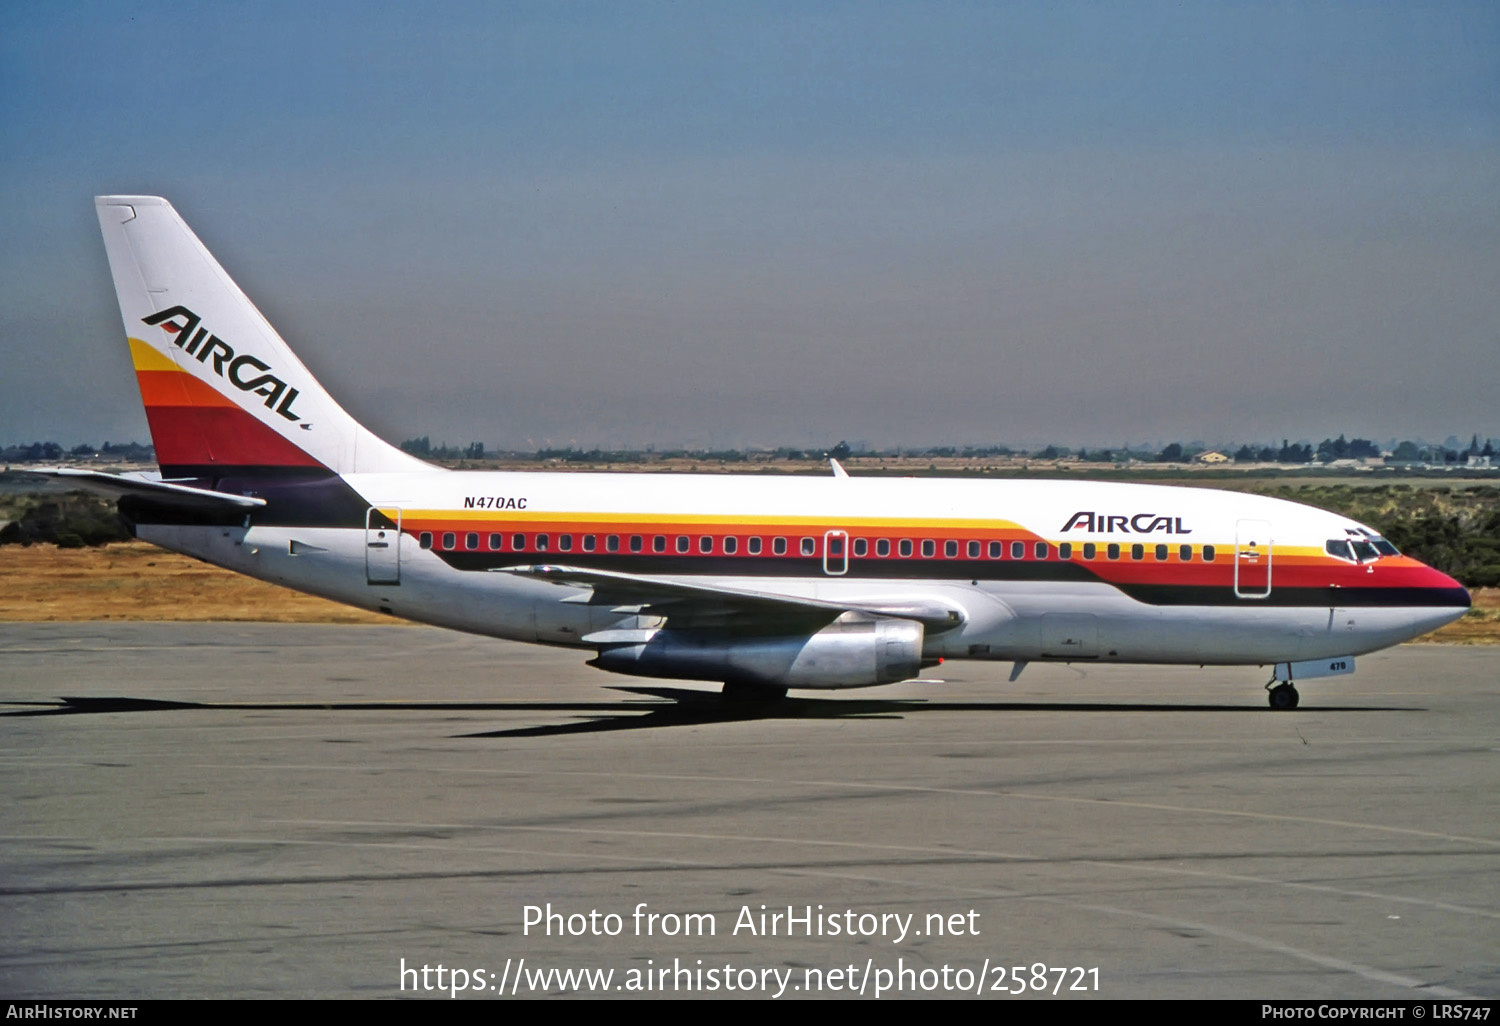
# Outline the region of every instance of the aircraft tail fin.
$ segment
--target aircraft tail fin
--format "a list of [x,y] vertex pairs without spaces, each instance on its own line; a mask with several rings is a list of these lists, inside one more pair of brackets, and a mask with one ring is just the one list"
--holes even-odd
[[332,399],[166,200],[148,196],[103,196],[95,200],[117,296],[159,464],[165,477],[207,479],[282,471],[300,474],[403,471],[430,467],[371,434]]

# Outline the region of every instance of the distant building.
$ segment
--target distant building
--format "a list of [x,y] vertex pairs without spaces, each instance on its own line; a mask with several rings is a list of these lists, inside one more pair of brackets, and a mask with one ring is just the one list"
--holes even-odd
[[1231,457],[1223,453],[1216,451],[1210,450],[1198,454],[1193,457],[1194,461],[1206,464],[1219,464],[1226,463],[1231,461]]

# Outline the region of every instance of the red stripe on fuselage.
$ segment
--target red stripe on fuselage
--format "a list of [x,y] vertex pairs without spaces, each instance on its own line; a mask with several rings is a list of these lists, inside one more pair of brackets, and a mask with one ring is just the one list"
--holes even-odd
[[[637,523],[500,519],[435,519],[403,522],[403,532],[412,537],[431,532],[438,551],[500,553],[566,562],[568,558],[717,559],[784,562],[789,559],[823,559],[826,528],[820,525],[759,525],[749,522],[714,524],[661,521]],[[1230,587],[1234,583],[1235,553],[1233,545],[1218,544],[1213,562],[1203,561],[1202,545],[1194,546],[1193,559],[1182,560],[1178,544],[1170,544],[1167,560],[1155,559],[1155,543],[1145,544],[1143,560],[1131,559],[1131,546],[1125,545],[1119,559],[1107,559],[1105,543],[1100,543],[1094,559],[1082,558],[1082,543],[1072,542],[1072,556],[1063,560],[1055,543],[1048,543],[1047,557],[1037,560],[1034,548],[1040,537],[1023,531],[968,530],[947,538],[940,529],[896,531],[890,528],[863,531],[855,527],[846,542],[849,566],[878,576],[880,567],[922,561],[940,576],[950,567],[952,578],[983,574],[982,567],[1001,564],[1080,565],[1101,582],[1123,587],[1140,586]],[[1337,605],[1337,589],[1457,588],[1450,577],[1406,556],[1384,557],[1374,563],[1356,564],[1311,553],[1273,557],[1271,579],[1272,589],[1329,589],[1330,605]],[[876,556],[876,538],[890,540],[890,555]],[[853,554],[854,539],[867,540],[866,556]],[[786,553],[773,553],[772,538],[786,538]],[[970,540],[982,541],[980,557],[967,556]],[[989,556],[989,540],[1002,541],[1002,556]],[[1022,541],[1024,554],[1019,560],[1011,554],[1011,542]],[[921,556],[921,542],[934,541],[934,556]],[[653,539],[660,535],[667,539],[666,551],[654,551]],[[762,538],[762,552],[750,553],[748,539]],[[945,541],[958,542],[958,556],[946,556]],[[901,540],[912,542],[911,556],[898,555]],[[595,537],[595,549],[583,550],[582,539],[586,534]],[[549,548],[538,551],[534,538],[547,534]],[[726,537],[738,540],[734,554],[723,551]],[[574,539],[570,551],[558,547],[564,534]],[[803,537],[814,541],[811,554],[800,551]],[[513,545],[513,534],[523,535],[526,544],[518,551]],[[628,548],[632,535],[643,539],[640,551]],[[689,538],[688,551],[677,551],[677,537]],[[713,540],[709,552],[703,552],[698,542],[705,536]],[[439,542],[450,532],[456,542],[450,550]],[[501,535],[500,549],[489,547],[490,534]],[[618,548],[607,549],[606,538],[617,537]],[[466,544],[470,533],[478,537],[474,549]],[[841,565],[845,556],[831,557]]]

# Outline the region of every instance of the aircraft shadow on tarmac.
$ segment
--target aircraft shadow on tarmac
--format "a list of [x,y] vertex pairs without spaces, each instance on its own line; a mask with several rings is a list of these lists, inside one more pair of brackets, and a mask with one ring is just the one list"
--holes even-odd
[[[791,697],[768,700],[726,700],[716,692],[670,687],[613,687],[617,691],[638,697],[615,701],[533,702],[500,700],[484,702],[237,702],[207,703],[124,697],[64,697],[55,701],[5,703],[27,707],[0,712],[0,717],[190,711],[391,711],[499,713],[546,712],[569,715],[568,722],[452,735],[463,738],[520,738],[767,720],[812,719],[900,719],[913,714],[958,713],[1094,712],[1260,714],[1274,712],[1264,706],[1075,702],[956,702],[915,698],[869,699]],[[1422,712],[1422,708],[1395,706],[1304,706],[1295,713],[1279,713],[1285,716],[1347,712]]]

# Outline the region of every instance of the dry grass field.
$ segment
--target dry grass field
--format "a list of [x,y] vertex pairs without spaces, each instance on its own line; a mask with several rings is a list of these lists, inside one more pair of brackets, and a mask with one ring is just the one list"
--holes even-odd
[[[138,541],[92,549],[61,549],[46,545],[0,547],[0,621],[19,622],[116,620],[143,621],[245,621],[333,623],[393,623],[398,621],[254,580]],[[1475,606],[1464,618],[1423,640],[1457,644],[1500,644],[1500,589],[1486,588],[1473,591]]]
[[62,549],[48,545],[0,547],[0,621],[245,621],[339,623],[344,624],[396,622],[389,618],[261,582],[138,541],[92,548]]

